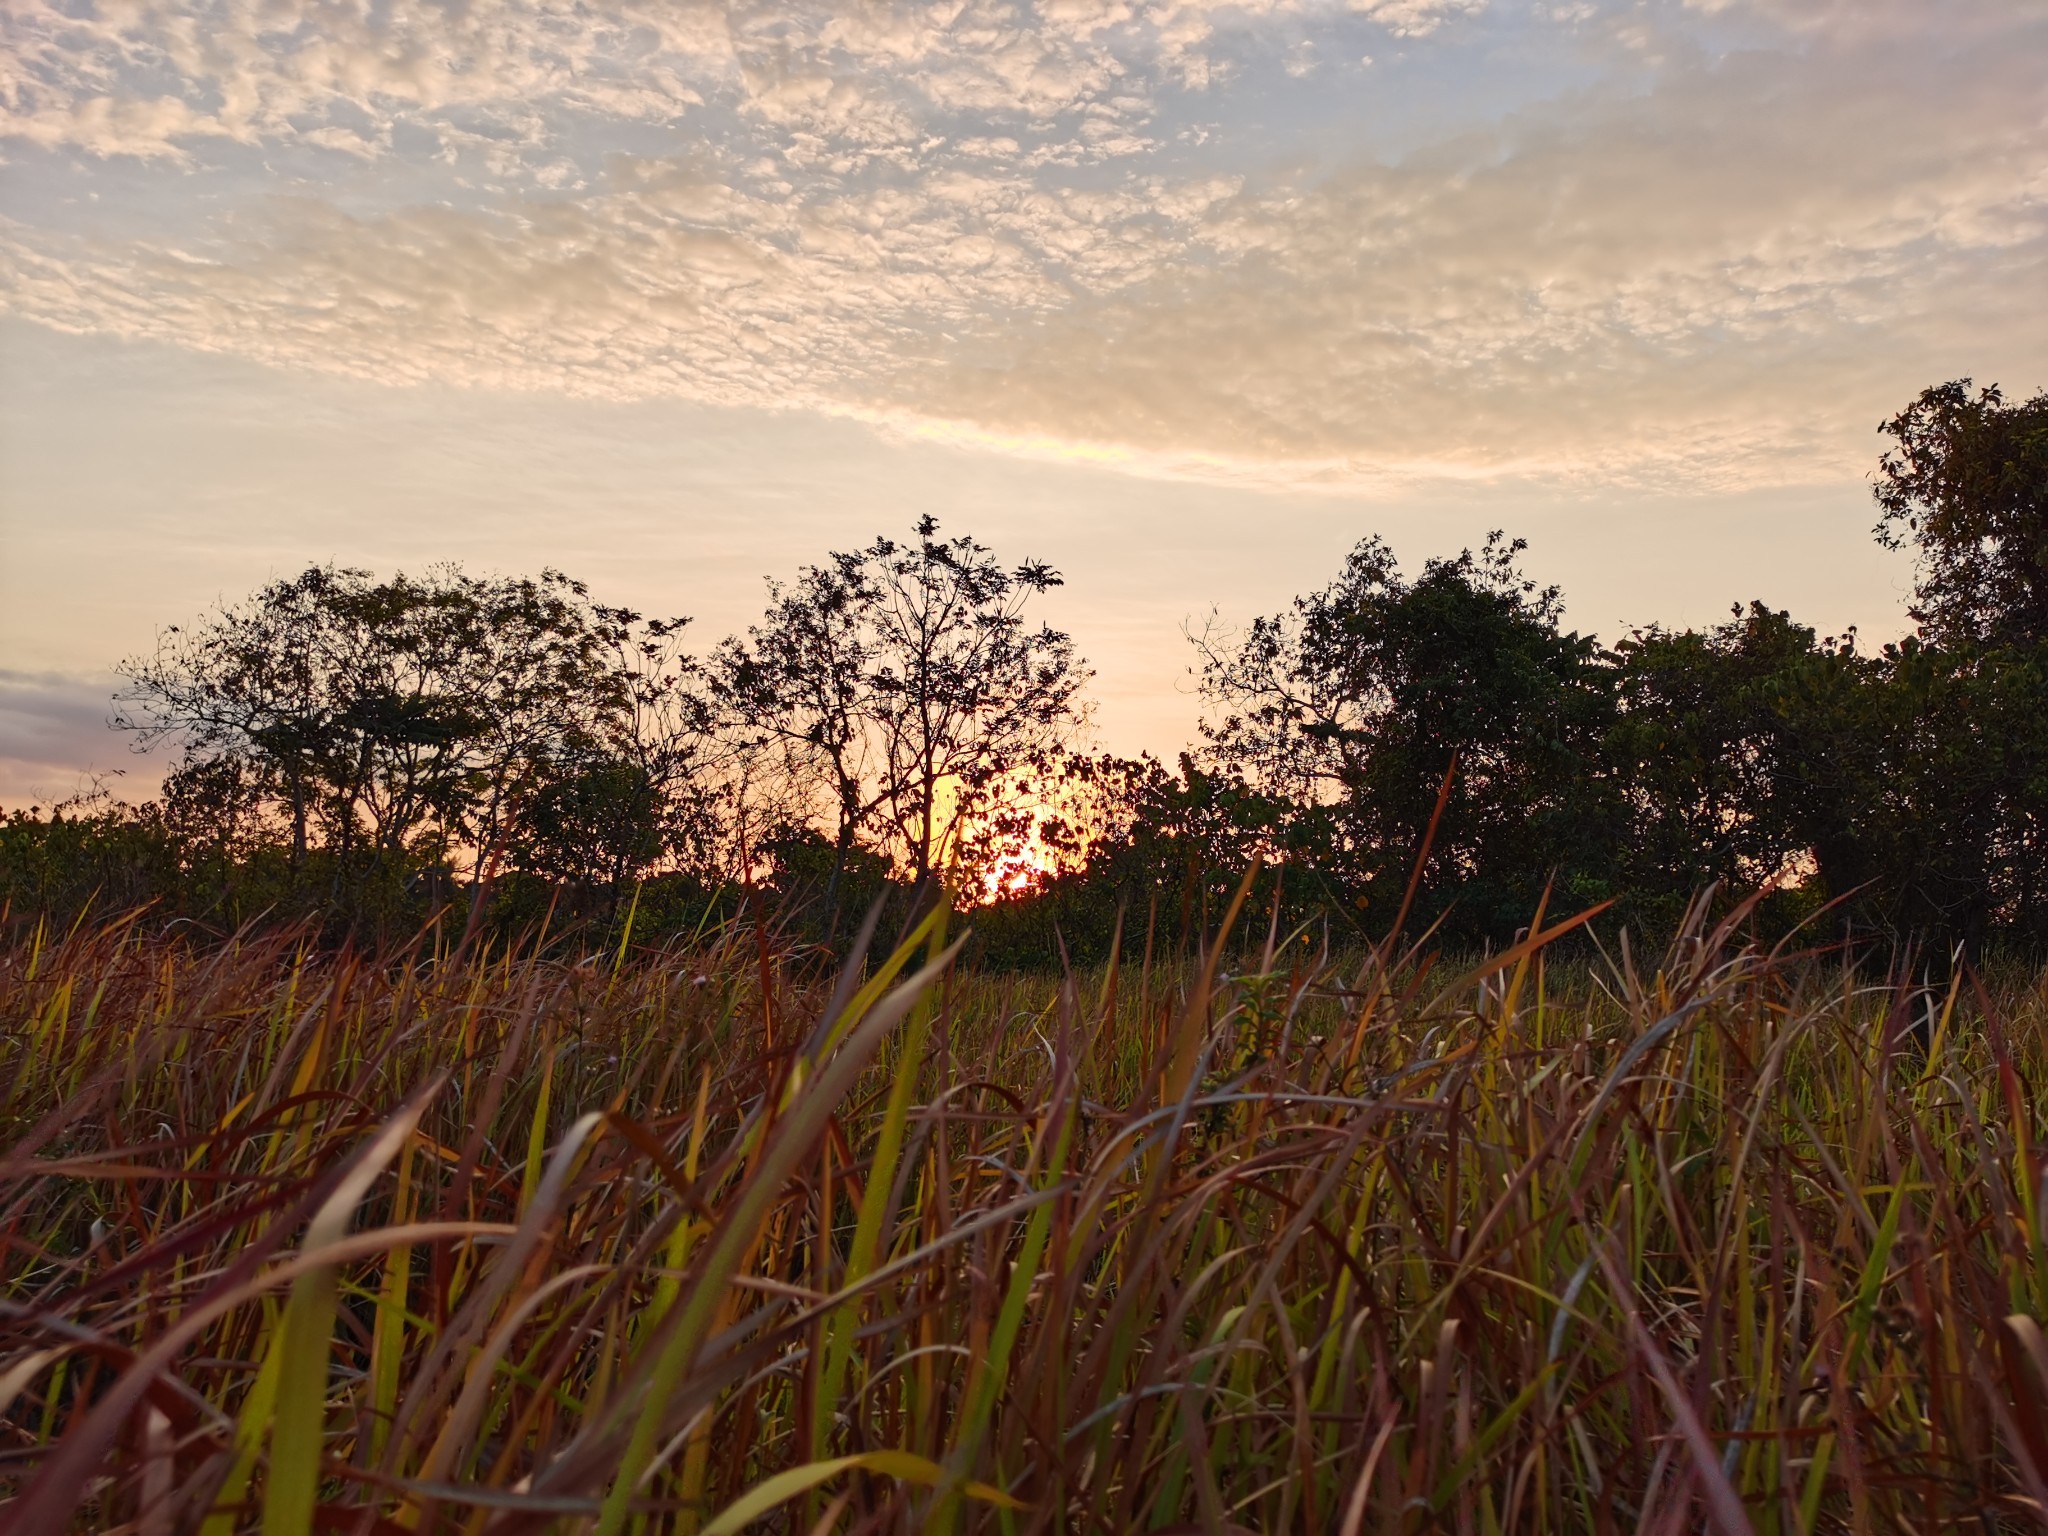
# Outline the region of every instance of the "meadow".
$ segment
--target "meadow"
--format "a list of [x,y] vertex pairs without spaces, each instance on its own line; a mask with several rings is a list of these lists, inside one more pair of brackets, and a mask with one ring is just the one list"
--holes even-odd
[[2038,1113],[2048,995],[2033,975],[1956,973],[1933,985],[1752,935],[1745,908],[1701,900],[1658,954],[1570,916],[1474,961],[1385,945],[1342,952],[1241,911],[1206,951],[1074,974],[975,974],[956,959],[966,915],[940,910],[837,961],[745,916],[660,947],[431,940],[378,956],[320,948],[290,928],[201,943],[147,914],[63,930],[18,926],[1,954],[0,1473],[9,1532],[598,1532],[1729,1532],[2034,1529],[2048,1505],[2048,1274]]

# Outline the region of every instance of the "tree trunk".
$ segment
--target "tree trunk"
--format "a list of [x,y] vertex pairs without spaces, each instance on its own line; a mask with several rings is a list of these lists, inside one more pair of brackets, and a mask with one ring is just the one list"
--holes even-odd
[[915,860],[916,883],[921,887],[931,873],[932,822],[935,811],[935,787],[928,774],[921,788],[919,837]]
[[303,867],[307,851],[307,815],[306,794],[303,779],[294,774],[289,781],[290,789],[292,823],[293,869]]
[[835,860],[828,882],[826,894],[825,940],[828,950],[836,946],[840,887],[851,845],[853,825],[842,815],[835,848]]

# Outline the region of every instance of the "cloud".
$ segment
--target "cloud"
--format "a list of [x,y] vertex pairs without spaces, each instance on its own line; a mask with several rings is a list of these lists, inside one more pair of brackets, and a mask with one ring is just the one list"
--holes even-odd
[[[484,109],[486,128],[533,138],[534,104],[544,102],[634,119],[671,116],[699,99],[688,75],[721,69],[732,55],[726,18],[712,7],[686,3],[618,7],[604,15],[553,3],[388,7],[358,2],[271,5],[265,0],[201,0],[195,4],[115,0],[86,8],[27,0],[0,13],[0,91],[10,135],[41,145],[72,145],[92,153],[185,157],[205,137],[252,143],[349,138],[363,152],[390,152],[397,124],[439,117],[454,126],[463,112]],[[145,121],[123,127],[108,120],[124,113]]]
[[625,397],[677,391],[705,400],[854,409],[888,407],[893,375],[991,316],[1056,313],[1080,294],[1113,292],[1151,275],[1235,180],[1098,190],[1048,188],[1015,173],[935,167],[912,185],[884,184],[794,199],[721,177],[696,162],[614,159],[603,192],[571,201],[524,199],[473,212],[419,206],[364,218],[317,199],[274,200],[219,227],[207,246],[57,242],[12,225],[0,247],[0,283],[21,311],[66,330],[119,332],[399,383],[444,378]]
[[[1076,453],[1145,470],[1351,486],[1412,477],[1532,474],[1618,483],[1753,484],[1838,476],[1867,460],[1869,423],[1904,392],[1990,358],[2048,358],[2037,294],[2048,279],[2048,20],[2026,7],[1980,7],[1961,20],[1927,0],[1794,7],[1786,0],[1489,9],[1477,0],[1191,0],[586,6],[519,0],[451,7],[135,0],[80,12],[26,0],[0,20],[0,93],[16,153],[53,156],[92,186],[108,157],[140,158],[211,189],[180,212],[77,216],[62,199],[11,207],[0,232],[0,302],[59,329],[149,338],[396,383],[428,381],[824,410],[1016,452]],[[1303,164],[1245,155],[1240,141],[1291,90],[1364,90],[1363,38],[1382,63],[1455,47],[1575,47],[1607,73],[1493,122],[1481,111],[1404,158]]]
[[89,789],[98,778],[126,797],[152,792],[161,770],[158,764],[136,759],[108,728],[112,683],[106,679],[0,669],[0,807],[23,810],[32,805],[48,806]]
[[2048,330],[2028,295],[2048,290],[2048,82],[2032,53],[1989,45],[1943,58],[1868,48],[1824,62],[1753,53],[1681,71],[1650,95],[1549,107],[1399,166],[1361,165],[1308,186],[1221,200],[1196,223],[1181,261],[1102,302],[1074,306],[983,366],[954,360],[908,389],[912,413],[1056,440],[1090,440],[1195,463],[1202,457],[1291,465],[1307,477],[1507,471],[1727,485],[1837,475],[1868,460],[1871,422],[1905,392],[1997,355],[2048,364]]
[[600,8],[557,0],[487,0],[483,4],[386,6],[363,0],[104,0],[95,6],[23,0],[0,11],[0,92],[9,137],[43,147],[71,146],[95,155],[190,157],[208,138],[248,144],[313,144],[378,156],[400,153],[400,129],[422,129],[452,149],[477,136],[534,149],[558,141],[578,119],[673,123],[717,98],[761,124],[814,135],[833,150],[858,156],[920,140],[934,117],[964,113],[1046,122],[1189,71],[1221,31],[1346,15],[1376,21],[1397,35],[1426,35],[1445,18],[1477,11],[1482,0],[1145,0],[1141,3],[993,0],[792,5],[781,0],[616,0]]

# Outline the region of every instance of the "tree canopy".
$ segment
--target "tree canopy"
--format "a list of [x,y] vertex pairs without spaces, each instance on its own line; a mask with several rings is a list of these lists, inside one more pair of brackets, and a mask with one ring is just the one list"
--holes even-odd
[[692,842],[695,772],[705,754],[705,720],[690,688],[694,668],[675,643],[685,620],[654,621],[591,601],[584,586],[552,570],[532,578],[474,577],[448,566],[379,581],[363,570],[323,566],[275,583],[192,624],[166,629],[153,653],[126,661],[115,721],[149,746],[168,741],[177,751],[165,802],[191,831],[226,849],[282,831],[295,864],[317,848],[335,866],[443,864],[481,880],[503,854],[553,874],[625,879]]
[[[1611,861],[1613,817],[1597,754],[1615,707],[1606,658],[1594,639],[1561,629],[1561,595],[1528,579],[1516,565],[1525,545],[1496,533],[1481,551],[1428,562],[1420,576],[1408,581],[1383,542],[1369,538],[1354,549],[1336,581],[1233,637],[1204,636],[1203,688],[1214,709],[1207,729],[1214,761],[1289,806],[1282,843],[1338,897],[1380,919],[1391,918],[1434,819],[1427,874],[1435,898],[1485,912],[1489,924],[1531,911],[1554,862],[1593,872]],[[1435,806],[1448,773],[1451,787],[1440,819]]]
[[881,536],[863,550],[834,554],[787,586],[771,583],[771,604],[761,624],[721,645],[713,661],[713,687],[737,735],[750,744],[784,816],[828,818],[840,860],[864,840],[892,855],[916,883],[944,861],[987,865],[1013,846],[1026,830],[1013,811],[1029,797],[1028,784],[1055,771],[1084,719],[1080,693],[1089,675],[1068,634],[1026,616],[1030,602],[1061,583],[1052,567],[1030,560],[1007,568],[973,537],[940,538],[936,519],[924,517],[907,544]]
[[1967,377],[1930,388],[1880,428],[1897,445],[1882,458],[1874,489],[1882,514],[1875,533],[1890,548],[1912,543],[1918,561],[1913,615],[1924,639],[1935,644],[2030,645],[2048,641],[2048,390],[2012,405],[1995,384],[1974,392]]

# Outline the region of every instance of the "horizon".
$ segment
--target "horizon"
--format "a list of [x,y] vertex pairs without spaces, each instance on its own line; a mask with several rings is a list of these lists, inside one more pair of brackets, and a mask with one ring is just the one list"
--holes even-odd
[[88,770],[130,769],[123,793],[145,791],[151,772],[105,724],[113,664],[171,626],[309,564],[568,571],[604,601],[692,617],[697,649],[759,616],[769,579],[924,515],[1066,576],[1043,606],[1092,663],[1102,745],[1169,756],[1195,731],[1184,623],[1245,622],[1329,581],[1360,537],[1384,535],[1412,572],[1503,527],[1565,596],[1567,624],[1612,642],[1638,624],[1704,625],[1757,598],[1824,632],[1905,633],[1910,560],[1871,541],[1878,423],[1928,385],[1967,375],[2023,398],[2048,382],[2048,5],[1522,4],[1464,0],[957,8],[640,8],[286,12],[227,1],[141,4],[116,18],[31,3],[0,18],[0,804],[65,793]]

